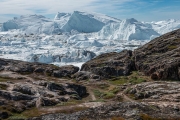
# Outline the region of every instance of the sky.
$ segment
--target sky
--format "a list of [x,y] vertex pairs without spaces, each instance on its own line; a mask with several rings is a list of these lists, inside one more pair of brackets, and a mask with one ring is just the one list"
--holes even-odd
[[73,13],[71,12],[76,11],[95,12],[105,14],[109,16],[115,17],[120,19],[133,18],[134,18],[140,21],[146,21],[146,22],[163,20],[172,19],[180,19],[180,0],[0,0],[0,23],[4,22],[13,18],[13,17],[17,17],[21,15],[32,14],[44,15],[45,16],[49,18],[53,19],[57,12],[64,12]]

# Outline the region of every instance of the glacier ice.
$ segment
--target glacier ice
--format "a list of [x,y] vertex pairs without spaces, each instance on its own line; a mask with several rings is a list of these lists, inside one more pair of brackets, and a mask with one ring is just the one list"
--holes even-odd
[[74,29],[78,31],[79,32],[86,33],[97,32],[102,29],[102,28],[104,25],[104,23],[93,18],[93,15],[90,16],[90,15],[85,14],[85,15],[81,12],[75,11],[69,19],[69,21],[64,25],[62,29],[67,32],[69,32]]
[[80,66],[85,62],[91,59],[100,54],[108,52],[119,52],[125,49],[133,49],[137,48],[146,43],[150,40],[170,31],[180,28],[180,21],[173,19],[155,22],[141,22],[133,18],[122,20],[107,16],[102,14],[96,13],[91,13],[75,11],[72,13],[62,13],[58,12],[55,16],[53,20],[47,18],[41,15],[25,15],[21,16],[0,24],[0,57],[4,58],[22,60],[31,62],[35,62],[50,63],[57,65],[65,65],[72,64]]

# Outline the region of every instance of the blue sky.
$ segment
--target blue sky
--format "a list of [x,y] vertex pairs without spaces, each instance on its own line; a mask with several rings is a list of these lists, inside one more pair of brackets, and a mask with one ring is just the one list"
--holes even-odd
[[13,18],[14,16],[18,16],[28,14],[40,14],[46,16],[50,18],[53,18],[57,12],[72,12],[76,10],[83,11],[96,12],[106,14],[113,17],[120,18],[118,19],[134,18],[141,21],[153,21],[164,20],[173,18],[176,19],[180,19],[180,0],[0,0],[0,22],[3,22]]

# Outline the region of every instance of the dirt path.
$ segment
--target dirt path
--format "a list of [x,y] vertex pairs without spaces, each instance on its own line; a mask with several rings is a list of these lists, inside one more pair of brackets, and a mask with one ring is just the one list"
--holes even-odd
[[62,112],[75,110],[79,110],[83,109],[81,110],[89,108],[94,108],[102,105],[105,103],[99,102],[89,102],[87,103],[83,103],[76,105],[63,106],[51,107],[39,108],[39,111],[47,113],[51,113]]
[[92,101],[95,101],[96,99],[96,98],[92,90],[93,89],[88,88],[88,92],[91,97]]
[[126,95],[122,92],[121,92],[117,94],[117,96],[121,96],[122,97],[124,101],[135,102],[137,102]]

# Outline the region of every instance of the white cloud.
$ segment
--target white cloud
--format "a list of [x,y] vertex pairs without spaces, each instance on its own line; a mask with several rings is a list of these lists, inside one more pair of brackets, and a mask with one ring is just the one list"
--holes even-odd
[[[38,14],[45,15],[45,16],[49,14],[55,14],[58,12],[71,12],[75,10],[82,10],[93,11],[93,6],[90,8],[86,6],[97,0],[94,0],[57,0],[3,0],[5,1],[0,0],[0,9],[1,7],[0,14],[0,22],[3,22],[7,20],[12,18],[13,16],[10,15],[17,15],[34,14]],[[8,15],[10,16],[7,16]]]
[[45,14],[50,14],[55,13],[59,11],[60,12],[70,12],[79,9],[83,8],[89,4],[90,4],[96,0],[63,0],[64,1],[60,0],[7,0],[5,1],[0,2],[0,7],[1,9],[0,14],[32,14],[36,12],[35,10],[45,10],[44,13]]
[[[141,0],[0,0],[0,9],[1,7],[0,14],[0,22],[2,22],[12,18],[14,14],[15,15],[34,14],[40,14],[46,16],[50,15],[52,16],[56,14],[58,12],[72,12],[76,10],[83,11],[98,12],[110,15],[111,16],[117,17],[121,19],[134,17],[138,19],[145,20],[147,20],[157,18],[161,18],[161,14],[157,14],[162,12],[162,16],[164,14],[163,9],[165,9],[165,7],[159,7],[160,11],[158,11],[156,7],[152,7],[157,4],[159,4],[164,1],[162,0],[154,0],[149,2]],[[151,13],[156,16],[152,17],[149,17],[149,14],[147,17],[147,13]],[[172,11],[173,12],[174,7],[170,6],[171,9],[168,9],[168,12]],[[145,11],[143,10],[150,7],[149,11]],[[178,9],[175,11],[179,11],[179,7]],[[179,0],[176,1],[179,3]],[[174,17],[171,14],[172,18]],[[172,14],[176,14],[177,16],[177,13]],[[164,15],[164,16],[168,17],[165,15]],[[155,11],[157,12],[152,12]]]
[[122,4],[126,2],[132,1],[134,0],[120,0],[122,1],[116,0],[0,0],[0,9],[1,7],[0,16],[0,21],[2,21],[2,14],[6,14],[4,15],[11,14],[19,15],[30,14],[39,14],[44,15],[51,14],[55,14],[58,12],[72,12],[76,10],[84,11],[99,12],[103,11],[103,13],[107,13],[105,11],[111,10],[115,10],[114,5],[118,4],[118,5]]

